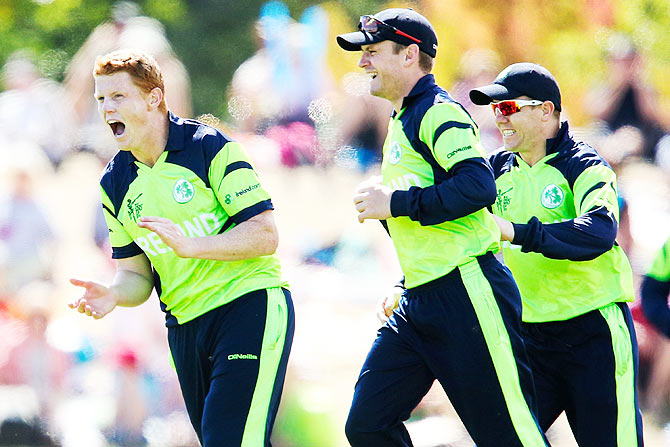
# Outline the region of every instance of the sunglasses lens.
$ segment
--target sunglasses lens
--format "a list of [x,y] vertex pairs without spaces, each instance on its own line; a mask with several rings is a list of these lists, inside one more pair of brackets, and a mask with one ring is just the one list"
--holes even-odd
[[502,116],[508,116],[512,114],[517,113],[520,109],[515,101],[503,101],[503,102],[492,104],[494,111],[499,110]]
[[370,16],[362,16],[360,20],[359,27],[360,30],[365,31],[371,33],[376,33],[378,30],[378,23],[376,19]]

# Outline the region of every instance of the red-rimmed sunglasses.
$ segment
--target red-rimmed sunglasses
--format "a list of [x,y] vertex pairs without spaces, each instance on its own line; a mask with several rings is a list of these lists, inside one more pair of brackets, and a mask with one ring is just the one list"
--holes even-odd
[[534,106],[541,105],[544,101],[534,100],[526,100],[520,99],[518,100],[509,100],[492,103],[491,104],[494,114],[498,111],[504,116],[508,116],[516,113],[520,111],[522,107],[527,106]]
[[395,27],[384,22],[378,19],[371,15],[365,15],[360,17],[359,25],[358,26],[359,30],[374,34],[378,32],[380,26],[385,27],[390,30],[399,35],[407,38],[419,44],[423,42],[422,41],[400,30]]

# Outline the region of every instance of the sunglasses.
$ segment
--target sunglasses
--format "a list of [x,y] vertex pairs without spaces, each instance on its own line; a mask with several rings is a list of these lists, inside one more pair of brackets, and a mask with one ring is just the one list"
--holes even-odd
[[494,114],[498,111],[504,116],[508,116],[516,113],[520,111],[522,107],[527,106],[535,106],[543,104],[543,101],[535,100],[526,100],[520,99],[518,100],[509,100],[492,103],[491,104]]
[[359,30],[374,34],[380,31],[380,27],[384,27],[392,31],[396,34],[407,38],[419,44],[423,41],[414,37],[400,30],[395,27],[384,22],[378,19],[371,15],[365,15],[360,17],[359,25],[358,26]]

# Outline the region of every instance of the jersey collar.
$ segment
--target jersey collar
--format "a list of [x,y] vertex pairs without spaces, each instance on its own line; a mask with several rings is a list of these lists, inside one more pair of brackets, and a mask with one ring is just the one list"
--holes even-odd
[[[168,139],[165,148],[166,151],[178,151],[184,149],[185,132],[184,131],[184,119],[181,118],[168,111],[169,127]],[[119,151],[119,157],[125,157],[125,160],[129,165],[137,161],[130,151]]]
[[549,155],[559,151],[561,147],[561,143],[568,138],[569,127],[567,121],[564,121],[561,126],[556,136],[547,140],[546,145],[546,155]]
[[412,102],[417,98],[426,92],[432,90],[436,85],[435,80],[433,74],[428,74],[419,79],[408,95],[404,98],[402,103],[401,110],[405,108]]
[[168,139],[165,148],[166,151],[178,151],[184,149],[185,145],[184,144],[185,137],[184,124],[184,119],[181,118],[175,115],[171,112],[168,112],[169,124],[169,130]]

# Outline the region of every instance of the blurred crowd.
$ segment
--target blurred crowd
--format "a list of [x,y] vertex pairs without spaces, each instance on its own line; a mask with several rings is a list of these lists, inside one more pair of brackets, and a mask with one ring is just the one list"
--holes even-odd
[[[167,103],[174,113],[193,118],[188,71],[173,52],[160,22],[143,15],[135,3],[119,2],[109,22],[99,25],[70,62],[63,84],[42,77],[28,50],[14,53],[2,67],[0,101],[0,445],[129,446],[196,446],[170,362],[162,317],[156,297],[136,309],[119,309],[101,321],[90,321],[65,308],[77,291],[66,282],[70,276],[89,276],[107,282],[114,275],[106,229],[99,203],[98,176],[115,151],[113,138],[97,115],[91,72],[95,56],[132,45],[153,54],[165,74]],[[343,425],[358,370],[377,329],[373,306],[401,275],[393,250],[381,227],[357,224],[350,196],[357,182],[378,169],[391,104],[368,94],[369,78],[354,68],[341,79],[333,79],[326,62],[329,16],[320,6],[310,7],[295,21],[284,4],[273,0],[262,7],[255,28],[257,52],[237,68],[229,89],[229,123],[209,115],[199,117],[245,144],[274,200],[281,237],[280,255],[295,298],[297,328],[282,406],[276,425],[274,446],[344,446]],[[638,284],[653,255],[669,235],[670,119],[659,110],[657,95],[645,76],[644,55],[629,37],[612,32],[606,53],[610,73],[584,97],[583,110],[590,118],[588,123],[572,130],[597,148],[618,173],[621,215],[618,241],[630,258]],[[647,324],[636,302],[631,305],[636,318],[640,351],[640,391],[647,424],[661,426],[670,420],[670,343]],[[484,147],[491,152],[502,144],[490,108],[474,106],[468,98],[469,89],[490,83],[505,64],[492,49],[476,48],[467,51],[459,62],[460,76],[449,90],[478,122]],[[430,393],[409,424],[418,445],[468,445],[463,429],[433,419],[448,411]]]

